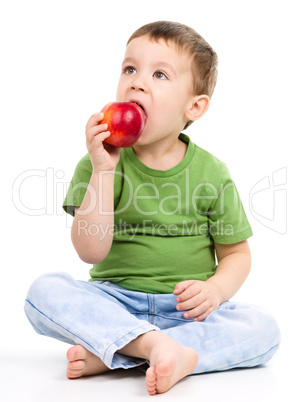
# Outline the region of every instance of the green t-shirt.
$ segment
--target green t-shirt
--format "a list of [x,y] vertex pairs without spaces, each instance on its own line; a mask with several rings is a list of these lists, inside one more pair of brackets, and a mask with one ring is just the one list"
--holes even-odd
[[[188,145],[185,157],[179,164],[172,168],[164,171],[149,168],[136,157],[133,148],[122,149],[116,171],[114,189],[114,228],[94,227],[85,228],[93,235],[97,232],[99,236],[104,236],[106,229],[113,232],[113,241],[111,249],[105,260],[93,266],[90,271],[91,281],[111,281],[128,289],[150,293],[172,293],[176,284],[181,281],[190,279],[197,280],[206,280],[214,274],[217,266],[215,256],[214,242],[222,244],[231,244],[245,240],[253,234],[244,211],[238,192],[224,163],[196,145],[184,134],[180,134],[180,139]],[[78,163],[63,205],[66,212],[74,215],[74,207],[81,206],[92,172],[91,162],[88,154]]]

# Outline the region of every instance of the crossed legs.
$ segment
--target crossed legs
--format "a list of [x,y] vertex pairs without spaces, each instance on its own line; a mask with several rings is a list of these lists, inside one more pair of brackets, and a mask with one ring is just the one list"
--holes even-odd
[[[190,374],[222,370],[239,367],[251,367],[266,363],[274,354],[278,348],[280,337],[278,326],[272,316],[258,307],[239,303],[224,303],[202,323],[188,321],[183,323],[175,311],[174,299],[169,295],[156,295],[151,304],[155,312],[156,326],[149,323],[145,318],[139,319],[148,309],[148,295],[137,292],[130,292],[120,287],[98,284],[82,283],[63,273],[42,275],[33,283],[26,299],[25,310],[29,320],[37,332],[75,345],[68,350],[67,355],[68,361],[67,378],[75,378],[102,373],[111,369],[122,368],[126,369],[142,365],[146,360],[151,364],[146,373],[146,386],[150,395],[165,392],[184,377]],[[128,311],[135,310],[135,306],[139,307],[138,318]]]
[[[146,373],[146,385],[149,395],[153,395],[157,393],[163,393],[167,391],[181,379],[190,374],[196,367],[198,360],[198,355],[192,348],[181,345],[166,335],[158,331],[150,331],[140,336],[118,351],[118,353],[128,356],[136,357],[146,359],[151,363]],[[67,355],[69,362],[67,370],[67,377],[72,379],[88,375],[100,374],[110,369],[97,357],[80,345],[71,347],[68,351]]]

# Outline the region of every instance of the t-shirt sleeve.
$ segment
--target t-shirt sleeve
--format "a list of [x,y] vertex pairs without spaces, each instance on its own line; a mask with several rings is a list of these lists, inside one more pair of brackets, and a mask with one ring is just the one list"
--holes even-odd
[[253,233],[245,212],[237,189],[225,164],[222,169],[223,172],[217,188],[217,196],[215,197],[209,212],[209,232],[215,243],[224,244],[231,244],[240,242],[247,239],[253,235]]
[[75,212],[75,207],[80,207],[86,193],[88,186],[92,173],[92,165],[90,160],[89,153],[81,159],[77,165],[66,195],[63,205],[63,209],[68,213],[73,216]]

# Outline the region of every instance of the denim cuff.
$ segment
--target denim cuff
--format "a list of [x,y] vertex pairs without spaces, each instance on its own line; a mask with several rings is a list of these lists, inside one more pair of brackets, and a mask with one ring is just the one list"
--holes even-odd
[[155,330],[160,330],[159,328],[151,324],[145,324],[133,329],[113,343],[109,345],[104,354],[102,359],[105,365],[112,369],[116,369],[120,368],[127,369],[140,366],[147,362],[147,360],[143,359],[126,356],[116,352],[124,347],[139,336],[150,331]]

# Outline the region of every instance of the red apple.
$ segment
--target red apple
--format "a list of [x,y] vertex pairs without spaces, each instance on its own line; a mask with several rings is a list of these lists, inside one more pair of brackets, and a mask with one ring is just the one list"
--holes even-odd
[[145,115],[141,107],[135,103],[129,102],[113,102],[108,104],[100,111],[104,113],[104,117],[100,124],[108,123],[108,130],[111,133],[109,137],[105,139],[103,143],[119,147],[127,148],[132,146],[139,138],[144,127],[145,121]]

